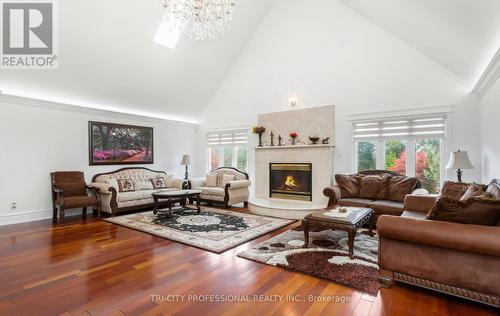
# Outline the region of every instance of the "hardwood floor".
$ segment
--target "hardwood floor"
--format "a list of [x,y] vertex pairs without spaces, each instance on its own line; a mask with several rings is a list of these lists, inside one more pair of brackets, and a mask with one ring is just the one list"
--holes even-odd
[[[64,225],[54,226],[50,220],[0,227],[0,315],[157,315],[392,315],[498,315],[495,309],[449,296],[408,286],[398,285],[390,289],[382,289],[375,298],[331,282],[240,258],[235,254],[259,242],[290,228],[286,227],[219,255],[91,218],[83,221],[80,217],[67,219]],[[211,294],[218,295],[266,295],[271,299],[275,295],[289,295],[294,299],[299,294],[306,302],[279,301],[275,302],[192,302],[195,297],[200,300]],[[344,303],[308,302],[308,295],[339,296],[349,297],[349,301]],[[152,301],[152,295],[162,295],[160,300]]]

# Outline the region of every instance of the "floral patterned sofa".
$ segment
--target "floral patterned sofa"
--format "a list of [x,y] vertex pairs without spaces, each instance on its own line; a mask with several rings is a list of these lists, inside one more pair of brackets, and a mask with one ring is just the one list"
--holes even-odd
[[106,173],[96,174],[92,179],[92,183],[88,186],[97,189],[101,202],[101,211],[114,215],[115,214],[126,211],[150,208],[154,207],[154,202],[151,193],[160,190],[177,190],[187,188],[188,184],[187,180],[178,179],[174,179],[173,176],[161,171],[156,171],[141,167],[129,167]]
[[[205,202],[216,204],[223,204],[226,208],[238,203],[244,203],[244,207],[248,206],[249,190],[251,183],[248,174],[235,168],[227,167],[222,167],[212,171],[205,177],[190,179],[189,182],[189,186],[193,189],[197,189],[201,190],[200,199]],[[211,175],[214,179],[214,183],[209,183],[208,179]],[[224,180],[225,176],[229,176],[228,181]]]

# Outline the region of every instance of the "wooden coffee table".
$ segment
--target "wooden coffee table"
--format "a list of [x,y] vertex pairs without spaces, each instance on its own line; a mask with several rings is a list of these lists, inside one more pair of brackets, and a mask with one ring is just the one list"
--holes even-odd
[[[191,198],[196,199],[196,209],[199,214],[201,210],[200,205],[200,196],[201,190],[165,190],[163,191],[158,191],[151,193],[154,200],[154,206],[153,213],[156,215],[159,211],[168,213],[169,214],[173,214],[173,212],[181,212],[185,210],[193,210],[186,206],[186,201]],[[162,204],[166,202],[168,207],[167,209],[159,209],[161,203]],[[180,207],[174,208],[174,204],[179,201],[181,205]]]
[[352,260],[354,257],[353,246],[354,248],[354,241],[358,228],[369,222],[369,230],[370,236],[373,236],[373,229],[374,212],[372,208],[347,207],[348,216],[344,217],[336,216],[334,217],[324,214],[336,208],[331,208],[309,214],[303,220],[304,237],[305,239],[304,248],[308,248],[309,242],[309,226],[311,222],[318,222],[334,229],[345,231],[348,233],[348,238],[349,256]]

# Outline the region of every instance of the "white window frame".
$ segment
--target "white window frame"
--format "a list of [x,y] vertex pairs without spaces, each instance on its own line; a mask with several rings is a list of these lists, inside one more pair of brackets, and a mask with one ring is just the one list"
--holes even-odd
[[[421,140],[432,139],[440,139],[440,187],[446,179],[446,174],[445,170],[447,149],[451,141],[450,135],[453,106],[441,107],[434,112],[425,109],[421,111],[396,112],[392,113],[388,112],[377,114],[373,113],[365,114],[359,114],[351,115],[353,147],[353,160],[352,167],[353,173],[358,172],[358,142],[376,142],[376,169],[385,170],[385,148],[384,144],[386,140],[401,140],[406,141],[406,152],[414,154],[407,154],[406,171],[406,176],[415,176],[416,168],[416,143]],[[395,119],[399,116],[403,116],[409,118],[425,115],[437,115],[439,114],[444,115],[444,128],[445,132],[443,135],[429,136],[401,136],[389,138],[384,138],[376,137],[372,138],[368,137],[360,139],[354,138],[354,124],[361,121],[372,120],[386,120]],[[415,112],[410,114],[408,112]]]
[[[206,171],[207,173],[211,171],[211,152],[213,148],[221,148],[223,149],[229,146],[232,146],[232,158],[231,167],[237,168],[237,151],[238,153],[237,147],[246,147],[247,151],[247,170],[241,170],[247,172],[248,172],[249,164],[248,166],[249,154],[249,145],[248,141],[249,135],[249,127],[240,127],[238,128],[234,128],[220,129],[207,131],[205,136],[206,148]],[[208,143],[208,135],[210,135],[218,133],[222,134],[229,133],[243,133],[244,131],[246,134],[246,143],[228,144],[216,144],[216,145]],[[224,160],[224,156],[222,159]]]

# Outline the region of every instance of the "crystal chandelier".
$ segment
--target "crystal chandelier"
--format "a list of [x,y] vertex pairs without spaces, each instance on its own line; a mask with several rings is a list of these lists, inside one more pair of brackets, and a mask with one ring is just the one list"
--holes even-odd
[[215,38],[217,34],[224,34],[230,27],[231,22],[233,18],[235,7],[235,0],[162,0],[162,5],[165,11],[164,23],[167,23],[171,29],[176,30],[179,34],[183,34],[192,39],[199,40],[203,40],[209,38]]

